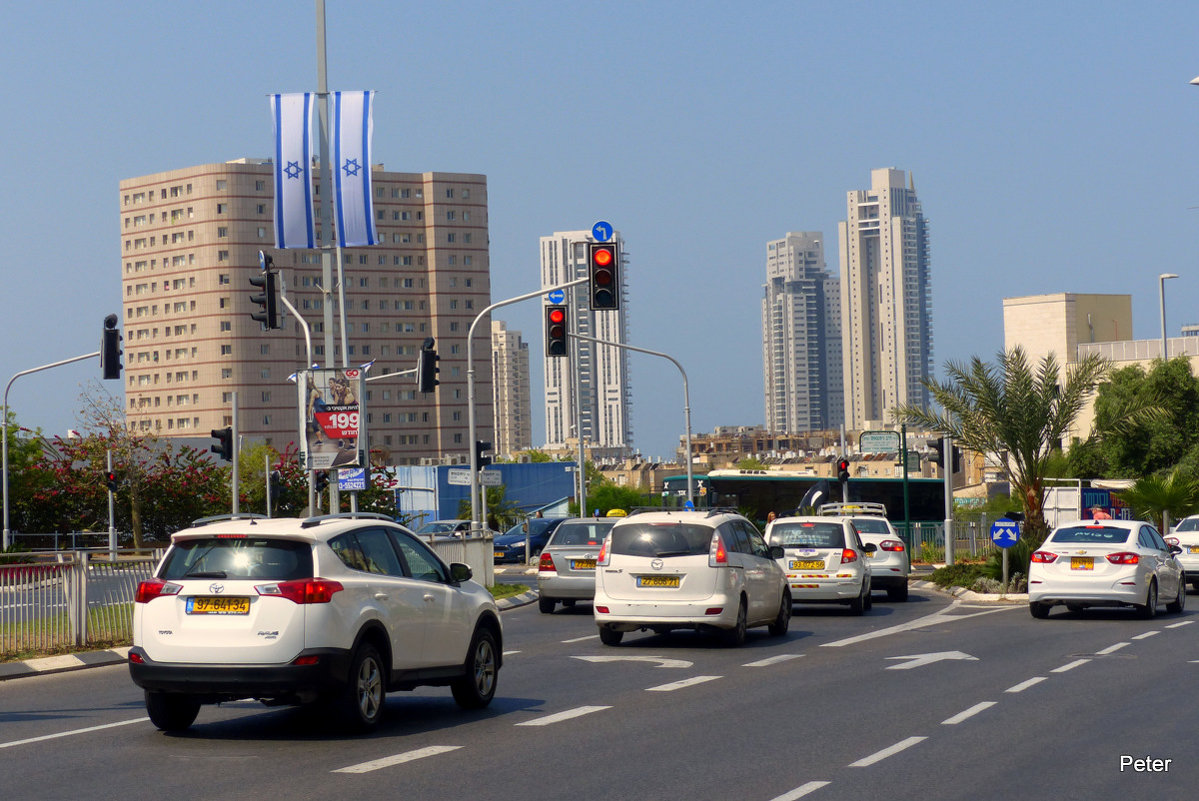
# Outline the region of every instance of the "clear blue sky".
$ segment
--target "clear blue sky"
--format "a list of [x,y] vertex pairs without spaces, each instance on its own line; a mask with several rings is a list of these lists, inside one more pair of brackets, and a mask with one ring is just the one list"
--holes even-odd
[[[992,356],[1002,348],[1002,297],[1064,291],[1132,294],[1136,338],[1159,336],[1157,274],[1169,271],[1167,314],[1170,331],[1199,320],[1199,88],[1187,85],[1199,72],[1199,4],[1192,3],[528,2],[404,3],[327,0],[329,87],[378,90],[373,155],[390,170],[484,172],[489,182],[493,298],[500,299],[538,288],[538,236],[610,220],[622,231],[629,253],[631,343],[676,355],[689,371],[694,430],[763,422],[760,308],[767,241],[800,229],[825,232],[829,268],[837,269],[835,233],[848,190],[868,187],[870,169],[891,166],[911,172],[931,226],[935,362]],[[90,3],[52,1],[11,6],[0,29],[0,65],[7,80],[2,234],[7,254],[0,381],[24,369],[97,349],[102,317],[120,309],[119,179],[185,166],[269,153],[272,136],[266,94],[316,89],[314,2]],[[682,392],[672,367],[655,358],[632,356],[635,443],[648,457],[671,454],[682,431]],[[20,422],[58,434],[75,425],[80,383],[100,374],[89,362],[20,379],[9,396]],[[540,319],[534,304],[500,313],[529,340],[534,364],[535,441],[541,441]]]

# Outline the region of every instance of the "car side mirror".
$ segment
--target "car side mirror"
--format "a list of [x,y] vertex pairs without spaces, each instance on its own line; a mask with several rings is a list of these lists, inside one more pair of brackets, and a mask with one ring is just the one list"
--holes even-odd
[[1182,554],[1183,550],[1180,546],[1176,545],[1170,545],[1169,548],[1169,552],[1173,555]]
[[779,559],[784,558],[785,554],[784,547],[777,545],[772,545],[769,549],[771,559]]
[[877,545],[874,543],[865,543],[861,546],[863,551],[868,554],[874,554],[877,550]]
[[450,565],[450,575],[452,580],[456,583],[461,583],[470,580],[473,576],[473,571],[469,565],[462,563],[455,562]]

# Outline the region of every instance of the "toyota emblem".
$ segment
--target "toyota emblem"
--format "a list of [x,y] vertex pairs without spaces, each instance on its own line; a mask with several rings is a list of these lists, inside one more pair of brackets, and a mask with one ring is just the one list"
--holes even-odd
[[220,583],[214,583],[209,586],[209,591],[215,594],[219,594],[223,592],[224,588],[224,585]]

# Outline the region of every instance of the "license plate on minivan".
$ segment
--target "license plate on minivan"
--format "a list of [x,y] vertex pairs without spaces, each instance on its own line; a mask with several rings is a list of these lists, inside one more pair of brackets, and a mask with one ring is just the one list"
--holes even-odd
[[680,580],[679,576],[638,576],[636,582],[637,587],[676,588],[680,587]]
[[208,597],[194,596],[187,598],[186,607],[186,613],[196,615],[204,614],[223,615],[247,615],[250,610],[250,597]]

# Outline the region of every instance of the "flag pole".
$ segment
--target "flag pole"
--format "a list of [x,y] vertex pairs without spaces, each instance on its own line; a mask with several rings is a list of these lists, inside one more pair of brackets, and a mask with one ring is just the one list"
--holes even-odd
[[[348,366],[344,312],[344,283],[342,279],[342,256],[332,232],[332,195],[332,166],[329,159],[329,97],[327,73],[325,0],[316,0],[318,96],[320,100],[318,108],[319,123],[320,201],[323,312],[324,330],[324,365],[331,367],[337,365],[335,360],[332,292],[333,278],[332,260],[336,256],[339,292],[338,310],[342,342],[342,366]],[[329,481],[330,513],[340,511],[337,481]]]

